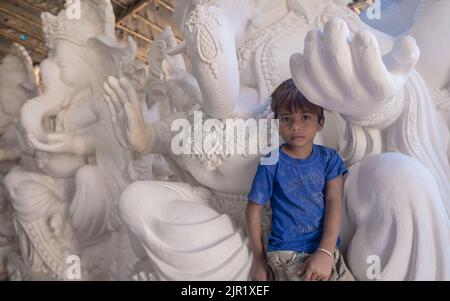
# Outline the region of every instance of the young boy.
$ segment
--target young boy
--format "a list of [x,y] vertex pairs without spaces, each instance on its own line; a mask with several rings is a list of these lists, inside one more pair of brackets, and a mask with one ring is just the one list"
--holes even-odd
[[[337,151],[326,147],[312,144],[316,133],[322,129],[324,124],[323,108],[310,103],[295,86],[292,80],[287,80],[276,89],[272,96],[272,109],[279,122],[280,135],[286,143],[279,147],[279,161],[273,165],[259,165],[248,198],[246,213],[249,235],[254,256],[252,272],[252,280],[272,280],[271,270],[275,280],[354,280],[345,264],[341,255],[337,249],[341,220],[341,209],[344,175],[347,171]],[[272,216],[272,228],[269,237],[267,258],[264,251],[261,227],[261,207],[271,200]]]

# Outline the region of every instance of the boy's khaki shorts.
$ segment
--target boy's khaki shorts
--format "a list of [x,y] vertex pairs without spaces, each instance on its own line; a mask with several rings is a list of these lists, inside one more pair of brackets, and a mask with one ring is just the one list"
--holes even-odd
[[[298,272],[305,262],[312,254],[302,252],[288,251],[273,251],[267,253],[268,263],[274,275],[274,280],[279,281],[304,281],[304,274],[299,275]],[[336,249],[333,255],[334,255],[332,270],[330,277],[328,281],[355,281],[353,276],[347,267],[340,252]]]

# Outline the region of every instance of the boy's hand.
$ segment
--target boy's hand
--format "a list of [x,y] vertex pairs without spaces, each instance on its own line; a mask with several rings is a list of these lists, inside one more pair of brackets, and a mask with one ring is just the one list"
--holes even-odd
[[325,253],[320,252],[316,252],[308,258],[304,266],[303,270],[299,270],[299,274],[304,274],[304,281],[327,281],[331,275],[333,259]]
[[267,263],[264,259],[258,259],[254,258],[251,273],[251,277],[253,281],[266,281],[273,280],[272,277],[269,265]]

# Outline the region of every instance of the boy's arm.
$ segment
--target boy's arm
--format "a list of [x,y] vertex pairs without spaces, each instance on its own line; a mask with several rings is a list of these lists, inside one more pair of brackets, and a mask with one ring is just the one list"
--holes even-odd
[[251,276],[252,276],[252,280],[257,280],[257,281],[270,279],[270,270],[268,266],[263,244],[261,225],[261,218],[262,206],[248,200],[246,211],[246,217],[248,233],[250,241],[253,258],[253,264]]
[[331,253],[333,253],[335,249],[337,240],[339,236],[342,214],[342,201],[344,178],[342,174],[337,177],[327,182],[326,186],[325,199],[325,212],[323,234],[321,242],[319,247],[329,251]]
[[265,256],[262,237],[261,222],[261,216],[262,206],[248,200],[246,211],[246,217],[249,237],[252,249],[252,252],[255,259],[261,259],[265,260]]
[[331,273],[333,259],[333,254],[335,250],[337,240],[340,232],[343,185],[344,181],[342,174],[331,180],[327,181],[325,196],[325,211],[323,233],[319,248],[328,251],[331,255],[330,257],[325,251],[317,251],[311,256],[305,271],[305,280],[328,280]]

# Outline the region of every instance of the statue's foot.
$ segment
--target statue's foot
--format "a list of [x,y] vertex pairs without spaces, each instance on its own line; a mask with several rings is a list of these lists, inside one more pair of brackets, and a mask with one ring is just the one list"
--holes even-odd
[[148,181],[133,183],[122,192],[120,203],[120,211],[123,222],[135,239],[131,240],[134,250],[139,257],[148,259],[154,266],[158,280],[173,280],[177,281],[192,280],[247,280],[252,260],[248,245],[248,240],[227,214],[220,214],[211,208],[206,200],[194,193],[195,188],[185,183]]

